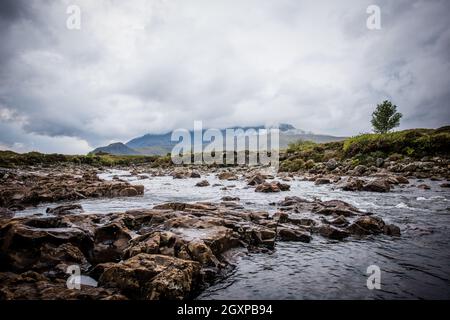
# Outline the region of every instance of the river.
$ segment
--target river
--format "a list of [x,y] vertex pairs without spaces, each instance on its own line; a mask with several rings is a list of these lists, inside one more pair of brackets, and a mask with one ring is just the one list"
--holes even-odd
[[[312,182],[296,180],[289,182],[291,191],[269,194],[258,193],[246,186],[245,181],[220,181],[213,174],[197,179],[177,179],[167,176],[138,179],[124,171],[115,170],[99,175],[104,179],[112,179],[113,174],[134,184],[143,184],[145,188],[144,196],[131,198],[97,199],[78,201],[88,213],[104,213],[130,210],[134,208],[147,208],[163,202],[175,201],[186,202],[207,201],[218,202],[224,196],[238,196],[245,207],[272,212],[277,211],[272,203],[293,195],[311,199],[316,198],[323,200],[339,199],[350,203],[362,210],[372,212],[386,221],[398,225],[403,233],[399,239],[381,235],[358,240],[350,238],[344,241],[331,241],[314,234],[311,243],[293,242],[277,242],[274,252],[270,254],[264,253],[243,255],[237,262],[236,268],[227,278],[213,285],[199,295],[197,299],[450,299],[450,191],[439,186],[440,182],[426,180],[419,182],[410,179],[411,184],[399,187],[388,193],[348,192],[337,189],[334,185],[316,185]],[[381,271],[381,288],[372,290],[367,289],[367,268],[371,265],[377,265]],[[42,205],[15,213],[20,216],[38,213],[45,214],[45,208],[59,204]],[[206,178],[212,186],[195,188],[195,183]],[[425,182],[432,189],[424,190],[411,186]],[[228,190],[223,190],[214,183],[229,186]]]

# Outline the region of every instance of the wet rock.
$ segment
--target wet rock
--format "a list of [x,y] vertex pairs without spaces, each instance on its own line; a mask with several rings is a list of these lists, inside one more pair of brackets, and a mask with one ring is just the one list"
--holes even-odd
[[274,220],[280,222],[278,223],[283,223],[288,222],[289,216],[288,214],[284,212],[279,211],[275,213],[273,217]]
[[401,235],[401,232],[399,227],[395,225],[391,224],[386,224],[384,227],[383,231],[386,235],[398,237]]
[[85,269],[89,264],[86,258],[79,248],[69,243],[66,243],[61,245],[45,244],[40,247],[39,257],[35,263],[29,268],[31,269],[41,271],[45,271],[56,267],[57,266],[60,271],[60,275],[64,278],[66,278],[65,271],[69,265],[75,264]]
[[198,239],[194,239],[193,241],[189,242],[187,246],[189,257],[193,260],[199,262],[203,266],[209,266],[218,267],[220,263],[218,259],[215,256],[212,251],[202,240]]
[[350,179],[343,185],[342,186],[342,190],[347,191],[360,191],[363,189],[364,181],[359,179]]
[[310,234],[306,232],[296,230],[288,228],[278,228],[277,231],[278,234],[278,238],[282,241],[295,241],[306,242],[306,243],[310,242],[311,238]]
[[219,174],[217,176],[219,180],[236,180],[238,179],[237,175],[231,172],[223,172]]
[[47,245],[60,246],[64,244],[70,244],[80,249],[81,252],[88,255],[91,250],[93,243],[92,239],[87,232],[77,228],[62,227],[50,228],[40,228],[22,224],[19,220],[8,223],[0,228],[0,254],[2,258],[0,260],[0,268],[15,271],[21,271],[31,268],[40,261],[41,255],[45,250],[42,248]]
[[238,197],[229,196],[225,196],[220,199],[223,201],[240,201],[240,198]]
[[331,180],[327,178],[317,178],[314,183],[316,185],[330,184],[331,182]]
[[129,241],[129,246],[124,250],[123,259],[127,259],[133,256],[140,254],[140,253],[155,254],[159,253],[159,250],[161,242],[161,237],[160,232],[152,232],[154,233],[149,233],[138,237]]
[[207,180],[203,180],[197,183],[196,184],[195,186],[200,187],[205,187],[210,185],[210,184]]
[[429,186],[425,184],[421,184],[417,186],[417,188],[425,190],[429,190],[431,189],[430,186]]
[[138,194],[143,194],[143,187],[142,185],[142,190],[138,190],[141,189],[141,188],[137,187],[128,187],[123,189],[119,191],[119,196],[124,197],[132,197],[140,195]]
[[129,230],[118,222],[115,222],[102,226],[96,229],[94,238],[93,259],[95,263],[112,262],[120,260],[123,252],[128,247],[128,243],[131,238]]
[[279,182],[274,182],[270,183],[266,182],[265,183],[257,185],[256,189],[255,187],[255,192],[260,192],[267,193],[274,192],[287,191],[290,189],[290,185],[281,183]]
[[192,171],[190,174],[190,178],[201,178],[201,177],[200,173],[196,172],[197,171]]
[[0,273],[0,300],[123,300],[127,298],[120,294],[115,290],[82,285],[80,290],[73,290],[67,288],[65,279],[55,280],[51,280],[39,273],[32,271],[28,271],[20,274],[10,273]]
[[389,192],[391,188],[391,186],[389,182],[385,179],[376,179],[372,181],[370,181],[363,186],[362,189],[363,191],[376,192]]
[[345,227],[349,225],[349,221],[346,219],[344,215],[340,215],[340,216],[328,222],[331,224],[338,227]]
[[373,216],[365,216],[359,218],[347,228],[347,231],[355,235],[362,235],[379,234],[384,232],[385,225],[384,221],[380,218]]
[[205,210],[214,210],[217,208],[216,207],[208,205],[209,204],[203,204],[197,203],[193,204],[178,202],[168,202],[170,203],[166,203],[154,206],[154,209],[162,210],[167,209],[181,211]]
[[359,214],[359,210],[353,206],[343,201],[337,200],[331,200],[329,201],[318,202],[316,206],[312,209],[315,213],[325,215],[331,215],[349,217]]
[[347,231],[339,229],[329,225],[323,225],[318,228],[318,233],[324,237],[335,240],[341,240],[346,238],[350,235]]
[[443,188],[450,188],[450,183],[444,183],[440,184],[440,187]]
[[69,205],[65,205],[59,206],[52,208],[48,208],[46,209],[46,213],[57,215],[77,214],[84,212],[83,207],[79,204],[73,204]]
[[247,181],[247,185],[252,186],[254,186],[265,183],[265,178],[261,175],[259,174],[257,174],[253,176]]
[[44,202],[71,201],[88,198],[130,196],[143,194],[144,190],[144,186],[135,185],[131,186],[128,182],[118,181],[101,181],[94,172],[86,172],[82,177],[66,174],[56,174],[52,171],[51,173],[39,174],[34,173],[26,175],[18,176],[0,185],[0,207],[15,208],[21,206],[23,207],[35,205]]
[[188,298],[193,292],[198,284],[198,279],[200,271],[200,263],[162,255],[151,255],[143,253],[121,262],[108,266],[99,279],[99,284],[106,287],[113,288],[119,288],[124,295],[132,299],[137,299],[156,300],[161,299],[180,300]]
[[409,180],[405,177],[401,176],[396,176],[395,178],[397,181],[397,183],[402,184],[409,184]]

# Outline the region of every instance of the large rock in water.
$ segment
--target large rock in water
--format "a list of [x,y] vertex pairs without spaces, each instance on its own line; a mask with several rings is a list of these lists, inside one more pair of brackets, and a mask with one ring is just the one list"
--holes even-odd
[[391,182],[387,179],[379,178],[372,181],[370,181],[366,182],[360,179],[354,179],[352,178],[347,181],[341,188],[345,191],[357,191],[380,192],[386,192],[390,191],[391,187]]
[[270,183],[267,182],[260,184],[255,188],[255,192],[259,192],[268,193],[274,192],[287,191],[290,189],[290,185],[281,183],[279,182],[274,182]]
[[72,204],[70,205],[63,205],[52,208],[48,208],[46,209],[46,213],[57,215],[77,214],[84,212],[82,206],[79,204]]
[[391,188],[391,186],[389,182],[385,179],[376,179],[365,184],[362,189],[363,191],[378,192],[389,192]]
[[231,172],[223,172],[219,174],[217,176],[219,180],[236,180],[238,179],[237,175]]
[[144,186],[140,185],[131,185],[130,183],[122,181],[106,181],[100,180],[94,172],[90,172],[86,173],[81,177],[77,175],[65,174],[56,174],[52,172],[44,174],[33,174],[21,175],[10,179],[0,185],[0,207],[13,208],[20,208],[45,202],[68,201],[90,198],[105,197],[135,196],[144,194]]
[[67,288],[65,279],[57,279],[52,281],[40,273],[32,271],[29,271],[19,274],[8,272],[4,273],[0,273],[0,300],[126,300],[125,296],[118,294],[117,289],[107,289],[82,285],[80,290],[75,290]]
[[99,284],[105,287],[115,288],[119,288],[122,293],[129,298],[136,299],[156,300],[161,299],[181,300],[189,297],[197,287],[200,268],[200,263],[162,255],[153,255],[142,253],[122,262],[114,264],[108,264],[99,279]]
[[375,234],[379,234],[383,233],[392,236],[400,236],[400,227],[390,224],[386,224],[381,218],[373,216],[365,216],[359,218],[347,228],[350,233],[361,236]]
[[[40,228],[20,223],[20,221],[13,221],[3,226],[0,230],[0,268],[15,271],[19,271],[31,269],[39,265],[39,268],[43,267],[46,262],[50,268],[57,257],[63,261],[82,263],[85,261],[83,254],[89,254],[93,244],[92,239],[88,233],[80,229],[67,227],[63,224],[54,226],[53,228]],[[66,245],[66,252],[56,251],[51,252],[55,247]],[[33,220],[28,221],[33,223]]]
[[210,184],[207,180],[203,180],[197,183],[196,184],[195,186],[200,187],[205,187],[210,185]]
[[265,183],[265,179],[261,174],[257,174],[253,176],[247,181],[247,183],[248,185],[253,186],[258,185],[264,183]]
[[318,233],[324,237],[329,238],[335,240],[341,240],[348,237],[350,234],[346,231],[339,229],[329,225],[324,225],[318,228]]
[[128,247],[128,243],[131,238],[130,231],[123,225],[117,222],[114,222],[101,227],[96,229],[94,238],[93,259],[95,263],[110,262],[120,261],[123,251]]

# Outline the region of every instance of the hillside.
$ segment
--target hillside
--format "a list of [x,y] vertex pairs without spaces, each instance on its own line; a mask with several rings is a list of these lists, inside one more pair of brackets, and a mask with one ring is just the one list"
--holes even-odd
[[107,146],[103,147],[99,147],[93,150],[91,153],[95,154],[99,154],[104,153],[118,155],[137,155],[141,154],[141,153],[135,150],[120,142],[116,143],[113,143]]

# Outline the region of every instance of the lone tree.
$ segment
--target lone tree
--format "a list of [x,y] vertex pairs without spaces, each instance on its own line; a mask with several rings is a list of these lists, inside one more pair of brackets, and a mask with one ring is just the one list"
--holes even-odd
[[402,115],[401,113],[397,112],[397,106],[392,104],[390,101],[386,100],[382,103],[377,105],[376,110],[372,114],[372,118],[371,122],[375,133],[386,133],[392,129],[399,126]]

